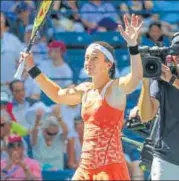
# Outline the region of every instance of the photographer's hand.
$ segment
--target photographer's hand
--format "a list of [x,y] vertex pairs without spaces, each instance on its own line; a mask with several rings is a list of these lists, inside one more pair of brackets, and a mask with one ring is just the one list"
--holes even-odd
[[170,70],[170,68],[165,65],[162,64],[162,70],[161,79],[171,84],[171,82],[170,82],[173,77],[176,79],[172,80],[172,85],[178,89],[179,89],[179,79],[175,76],[173,76]]
[[131,110],[129,114],[129,120],[131,120],[131,119],[136,117],[138,114],[138,106],[136,106],[132,109]]
[[170,68],[163,64],[162,65],[162,73],[160,78],[164,81],[169,82],[172,76],[172,74],[170,70]]

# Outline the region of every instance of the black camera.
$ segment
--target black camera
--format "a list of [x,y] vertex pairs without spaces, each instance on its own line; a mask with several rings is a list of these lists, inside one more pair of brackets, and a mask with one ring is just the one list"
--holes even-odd
[[140,168],[144,171],[150,172],[151,170],[152,163],[153,159],[153,149],[154,145],[152,140],[151,138],[147,138],[144,143],[143,146],[141,153],[141,163],[139,165]]
[[149,78],[158,78],[162,75],[161,74],[162,63],[167,65],[169,67],[173,74],[176,74],[177,70],[177,67],[171,62],[173,61],[168,59],[172,57],[168,55],[170,55],[174,56],[179,55],[179,44],[175,44],[169,47],[160,47],[156,46],[152,47],[145,46],[139,47],[139,51],[141,54],[143,66],[144,77]]

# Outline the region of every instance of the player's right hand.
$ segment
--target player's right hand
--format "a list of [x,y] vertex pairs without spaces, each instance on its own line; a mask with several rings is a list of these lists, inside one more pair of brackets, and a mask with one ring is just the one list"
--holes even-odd
[[28,72],[33,66],[34,68],[35,64],[32,53],[21,52],[21,58],[19,59],[24,60],[25,60],[25,68]]

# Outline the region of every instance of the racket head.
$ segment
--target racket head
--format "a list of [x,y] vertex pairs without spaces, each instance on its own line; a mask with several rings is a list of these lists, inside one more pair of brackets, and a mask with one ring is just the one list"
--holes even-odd
[[47,18],[48,15],[54,3],[54,0],[43,0],[40,4],[38,9],[37,14],[34,21],[33,28],[31,36],[31,39],[33,39],[33,38],[37,33],[44,23]]

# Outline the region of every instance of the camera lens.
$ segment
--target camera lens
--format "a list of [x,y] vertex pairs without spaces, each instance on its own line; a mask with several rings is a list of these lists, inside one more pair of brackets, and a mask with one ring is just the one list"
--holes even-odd
[[148,73],[155,73],[156,72],[158,68],[158,64],[156,62],[150,61],[148,64],[147,63],[145,68]]
[[144,75],[142,76],[149,78],[158,78],[162,75],[161,74],[162,61],[160,57],[148,56],[144,56],[142,60],[143,65]]

